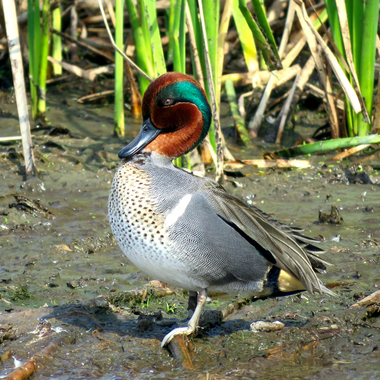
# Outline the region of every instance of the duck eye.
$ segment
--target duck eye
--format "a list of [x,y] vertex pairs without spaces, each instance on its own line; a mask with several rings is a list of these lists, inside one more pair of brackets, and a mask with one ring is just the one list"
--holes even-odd
[[171,98],[167,98],[166,100],[165,98],[164,105],[166,106],[171,105],[173,103],[173,99]]

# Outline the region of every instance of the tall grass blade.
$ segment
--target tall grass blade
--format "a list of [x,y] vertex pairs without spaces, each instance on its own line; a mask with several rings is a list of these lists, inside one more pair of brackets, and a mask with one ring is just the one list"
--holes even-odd
[[32,118],[35,119],[37,118],[38,110],[38,91],[37,91],[39,79],[38,74],[39,76],[40,48],[41,35],[40,26],[40,15],[39,0],[28,0],[28,22],[27,26],[28,30],[29,54],[29,72],[30,84],[32,103]]
[[184,15],[183,11],[185,8],[185,0],[177,0],[175,8],[173,9],[174,13],[173,18],[173,28],[170,32],[173,50],[173,65],[174,71],[181,72],[185,73],[186,70],[185,65],[185,53],[182,46],[184,43],[183,37],[184,33]]
[[164,55],[161,41],[161,37],[159,28],[157,20],[157,16],[156,12],[155,1],[149,0],[143,1],[145,14],[149,33],[150,43],[151,41],[152,58],[155,65],[156,75],[159,76],[166,72],[166,67]]
[[232,113],[236,128],[242,141],[246,147],[250,149],[254,147],[247,130],[245,127],[244,121],[240,115],[236,101],[236,95],[234,87],[232,82],[229,78],[225,84],[226,94],[227,92],[228,101],[230,105],[231,113]]
[[42,26],[41,45],[41,49],[39,73],[38,106],[38,115],[43,115],[46,111],[46,85],[47,73],[48,61],[47,59],[49,51],[50,33],[49,29],[50,25],[50,0],[43,0],[42,11]]
[[261,30],[254,20],[248,9],[246,4],[246,0],[238,0],[240,9],[248,24],[254,37],[257,44],[264,58],[266,63],[269,67],[270,70],[278,70],[282,68],[282,66],[278,54],[276,47],[273,51],[273,46],[268,42]]
[[[125,0],[126,5],[132,27],[132,33],[136,49],[135,51],[136,55],[136,63],[146,74],[152,78],[155,78],[155,70],[154,70],[151,58],[148,55],[148,50],[151,51],[150,46],[146,41],[143,32],[142,25],[141,27],[136,7],[133,0]],[[148,86],[149,85],[149,81],[141,75],[139,75],[140,93],[143,94]]]
[[[116,50],[115,55],[115,107],[114,130],[114,134],[118,136],[125,136],[124,104],[124,63],[123,58]],[[115,19],[116,23],[115,28],[115,43],[119,49],[123,50],[123,46],[124,42],[123,40],[124,30],[124,4],[123,0],[115,0]]]
[[[365,99],[366,107],[370,117],[372,114],[372,108],[374,89],[375,62],[376,50],[376,41],[379,17],[379,0],[367,0],[364,12],[364,19],[365,21],[362,26],[362,38],[361,45],[357,47],[360,49],[360,61],[359,65],[360,69],[359,80],[363,98]],[[358,136],[364,136],[371,131],[371,126],[369,123],[365,123],[361,114],[359,115]]]
[[289,158],[300,155],[309,154],[334,150],[339,149],[352,147],[364,144],[380,144],[380,135],[369,135],[364,137],[355,137],[343,138],[331,140],[326,140],[310,144],[302,145],[274,152],[271,154],[283,158]]
[[234,1],[232,0],[226,0],[222,15],[219,29],[218,42],[218,69],[216,87],[216,100],[219,105],[220,103],[220,98],[222,77],[224,64],[224,54],[225,40],[227,35],[231,17],[232,12],[232,8]]
[[[52,36],[52,44],[51,55],[54,59],[58,61],[62,61],[62,37],[55,33]],[[52,28],[60,32],[61,32],[62,28],[61,23],[61,7],[59,3],[52,12]],[[53,72],[54,76],[62,75],[62,67],[55,63],[52,64]]]
[[234,0],[232,7],[232,12],[235,24],[239,37],[240,42],[243,52],[248,71],[253,72],[257,71],[259,68],[259,64],[257,52],[255,43],[252,32],[248,25],[246,20],[240,9],[238,1]]

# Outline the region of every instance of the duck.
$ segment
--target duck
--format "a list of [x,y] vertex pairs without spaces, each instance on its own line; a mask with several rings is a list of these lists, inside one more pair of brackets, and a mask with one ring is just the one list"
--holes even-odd
[[131,262],[152,278],[189,291],[190,298],[196,297],[195,310],[186,326],[175,328],[164,337],[161,346],[165,346],[177,335],[190,335],[196,332],[203,307],[210,292],[267,297],[286,295],[304,291],[312,293],[333,294],[317,276],[318,271],[326,269],[327,262],[318,256],[323,250],[315,245],[318,241],[302,234],[302,229],[289,226],[278,221],[273,217],[229,194],[219,183],[207,177],[196,176],[173,165],[173,160],[196,148],[208,133],[212,119],[210,106],[205,92],[196,80],[186,74],[169,72],[160,76],[149,85],[144,95],[142,106],[143,122],[137,137],[119,152],[121,163],[115,174],[110,191],[108,205],[109,222],[118,245]]

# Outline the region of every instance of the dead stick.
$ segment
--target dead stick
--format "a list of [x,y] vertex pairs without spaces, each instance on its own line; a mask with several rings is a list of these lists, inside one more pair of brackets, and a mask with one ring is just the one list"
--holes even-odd
[[294,95],[292,100],[290,96],[288,98],[285,104],[288,104],[288,99],[289,99],[289,106],[287,114],[283,111],[281,115],[279,128],[276,140],[276,144],[281,142],[282,134],[284,127],[289,119],[293,115],[295,107],[297,104],[306,84],[315,68],[315,62],[313,57],[311,56],[307,62],[297,78],[294,83],[295,87]]
[[189,348],[189,340],[187,336],[183,335],[175,335],[168,345],[168,348],[173,356],[174,360],[180,364],[183,369],[194,369],[194,367],[191,356]]
[[72,340],[68,334],[65,334],[65,337],[58,337],[51,342],[43,349],[31,358],[24,364],[14,370],[6,376],[0,379],[1,380],[25,380],[34,374],[37,367],[38,360],[43,359],[48,357],[62,345],[65,341]]
[[29,122],[27,104],[24,76],[23,64],[22,60],[18,27],[15,3],[4,0],[2,1],[4,12],[7,35],[13,78],[19,120],[22,139],[23,152],[25,161],[25,174],[27,178],[30,175],[36,175],[33,147],[30,130],[30,126]]
[[71,42],[94,53],[102,56],[106,58],[112,62],[115,62],[114,57],[95,48],[79,40],[76,40],[70,36],[64,33],[58,31],[52,28],[50,28],[50,32],[54,33]]

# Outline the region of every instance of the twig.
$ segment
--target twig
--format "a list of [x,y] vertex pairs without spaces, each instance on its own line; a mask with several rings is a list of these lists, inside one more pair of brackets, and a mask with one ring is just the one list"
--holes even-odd
[[249,160],[229,161],[225,161],[225,164],[230,167],[236,169],[242,168],[246,165],[251,165],[260,168],[276,167],[287,168],[293,167],[300,168],[306,168],[312,166],[309,160],[276,159],[272,160],[264,159],[255,159],[253,160]]
[[295,9],[293,1],[289,1],[288,10],[286,19],[283,33],[282,35],[280,44],[279,49],[279,55],[282,60],[285,50],[285,49],[288,43],[290,34],[293,24],[295,13]]
[[115,13],[111,0],[105,0],[105,1],[107,5],[108,10],[114,29],[116,25],[116,18]]
[[95,69],[84,70],[78,66],[74,65],[68,63],[55,60],[52,56],[48,56],[48,60],[51,62],[58,64],[64,68],[66,70],[78,76],[91,81],[94,81],[98,75],[106,73],[111,73],[115,70],[113,65],[104,66],[95,68]]
[[[327,104],[328,112],[329,117],[332,130],[333,139],[339,137],[338,122],[335,108],[334,101],[331,91],[331,85],[329,81],[329,76],[327,75],[324,63],[322,59],[321,52],[322,49],[320,44],[317,44],[317,39],[315,35],[312,31],[313,27],[308,16],[304,14],[304,4],[300,2],[303,6],[303,8],[298,4],[299,0],[293,0],[296,4],[296,11],[303,30],[305,34],[308,44],[316,65],[321,82],[324,87]],[[307,17],[308,23],[306,20]]]
[[[307,92],[309,92],[316,97],[321,98],[322,98],[325,103],[326,101],[325,92],[319,88],[314,85],[310,84],[311,83],[307,83],[305,84],[308,89]],[[336,104],[337,102],[337,108],[341,110],[344,110],[344,103],[341,99],[337,99]]]
[[372,144],[362,144],[347,150],[343,152],[341,152],[329,159],[334,160],[341,160],[350,156],[365,149],[371,145]]
[[77,10],[78,0],[74,0],[73,4],[70,11],[70,32],[71,40],[69,41],[73,42],[69,45],[69,49],[71,54],[72,61],[77,62],[79,62],[79,58],[77,52],[77,47],[74,41],[77,41],[77,37],[78,17]]
[[90,45],[84,42],[77,39],[74,39],[70,36],[64,33],[58,31],[54,29],[50,28],[50,32],[58,35],[65,39],[69,40],[71,42],[96,54],[100,55],[104,57],[112,62],[115,62],[114,57],[102,51],[97,49]]
[[[276,73],[272,73],[268,81],[253,119],[250,120],[248,127],[250,130],[250,136],[254,138],[257,137],[258,130],[261,124],[263,118],[267,103],[269,99],[274,85],[276,80]],[[279,56],[282,57],[289,38],[290,32],[294,18],[294,6],[291,1],[289,4],[284,32],[282,36],[279,51]]]
[[113,95],[115,92],[115,90],[107,90],[109,91],[104,91],[97,93],[92,94],[84,96],[78,99],[77,98],[78,103],[83,103],[86,101],[92,101],[109,95]]
[[358,307],[370,301],[376,302],[380,302],[380,290],[378,290],[373,293],[359,301],[351,306],[350,308]]
[[192,361],[190,352],[189,347],[189,340],[187,336],[181,335],[177,335],[172,339],[168,345],[168,348],[171,352],[174,358],[180,365],[184,369],[195,369]]
[[[268,82],[270,77],[272,73],[268,71],[260,71],[256,73],[238,73],[226,74],[222,76],[222,84],[226,82],[229,78],[233,81],[235,85],[242,85],[240,86],[248,85],[252,85],[253,76],[257,77],[263,86]],[[279,86],[283,84],[297,75],[302,68],[297,64],[288,68],[277,71],[276,70],[275,77],[276,80],[274,86]],[[259,85],[256,87],[264,87]]]
[[38,361],[45,358],[50,357],[52,353],[58,349],[58,347],[67,342],[67,340],[71,341],[72,339],[69,334],[65,334],[64,338],[61,335],[48,344],[46,347],[36,354],[31,358],[24,364],[14,369],[11,373],[4,377],[0,379],[1,380],[25,380],[34,374],[37,367]]
[[[311,56],[300,73],[298,74],[288,98],[284,106],[284,112],[281,113],[279,128],[276,140],[276,143],[280,143],[281,141],[283,129],[289,119],[293,113],[295,108],[302,93],[306,84],[315,68],[315,62],[313,57]],[[289,107],[286,113],[285,111],[285,107]],[[294,92],[292,92],[294,88]]]
[[10,58],[11,62],[14,86],[19,117],[20,126],[25,164],[25,172],[26,176],[35,175],[36,171],[34,160],[33,148],[31,136],[27,105],[26,93],[24,79],[24,74],[19,35],[15,2],[12,1],[2,0],[4,13]]
[[248,127],[250,131],[249,133],[250,133],[251,138],[253,138],[257,137],[259,127],[260,127],[264,114],[266,107],[266,105],[270,96],[275,80],[276,79],[274,74],[272,73],[270,76],[260,101],[257,109],[254,116],[249,122]]
[[298,74],[292,86],[290,93],[285,102],[282,111],[280,112],[278,133],[277,134],[276,141],[274,141],[278,144],[280,144],[282,138],[282,134],[287,120],[290,109],[290,106],[296,91],[298,79],[299,79],[300,74]]
[[22,139],[22,136],[12,136],[8,137],[0,137],[0,142],[4,142],[9,141],[19,140]]
[[106,17],[102,3],[102,0],[98,0],[99,5],[103,18],[110,41],[114,49],[120,54],[121,54],[124,59],[133,67],[137,70],[139,74],[140,74],[150,82],[154,81],[141,69],[123,52],[119,49],[117,45],[116,45],[110,30]]

